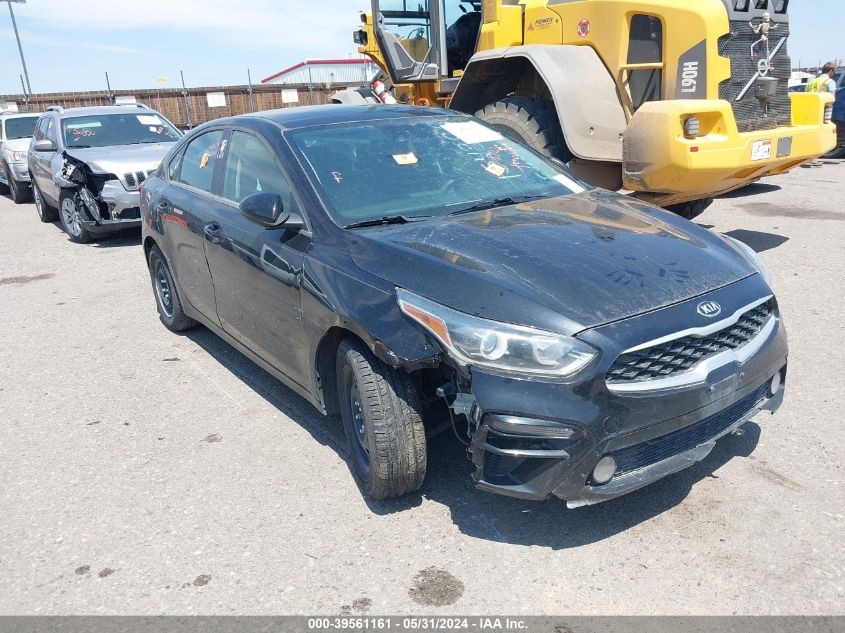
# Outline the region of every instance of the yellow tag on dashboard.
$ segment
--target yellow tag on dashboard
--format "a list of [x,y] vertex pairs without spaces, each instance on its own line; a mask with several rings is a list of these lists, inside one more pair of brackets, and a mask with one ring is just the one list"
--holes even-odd
[[210,158],[208,153],[204,153],[201,158],[199,168],[203,169],[208,165]]
[[404,154],[393,154],[392,156],[395,162],[399,165],[409,165],[418,163],[418,160],[414,153],[406,153]]

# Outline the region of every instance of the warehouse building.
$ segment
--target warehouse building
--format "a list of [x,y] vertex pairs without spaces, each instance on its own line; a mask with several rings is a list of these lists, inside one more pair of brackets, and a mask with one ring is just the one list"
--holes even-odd
[[330,86],[357,86],[371,82],[379,70],[377,65],[368,58],[353,58],[349,59],[317,59],[303,61],[261,80],[261,84]]

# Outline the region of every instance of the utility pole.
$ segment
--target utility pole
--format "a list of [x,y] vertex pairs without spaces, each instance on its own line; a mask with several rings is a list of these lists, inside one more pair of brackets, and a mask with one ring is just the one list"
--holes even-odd
[[108,73],[106,70],[105,75],[107,86],[107,97],[109,101],[113,104],[115,101],[114,95],[111,89],[109,77]]
[[192,124],[191,113],[187,89],[186,88],[183,71],[180,69],[180,74],[182,85],[182,95],[183,97],[186,116],[186,122],[189,129],[192,129]]
[[30,107],[29,106],[29,96],[26,89],[24,82],[24,78],[21,73],[20,78],[21,84],[24,97],[25,111],[29,111]]
[[24,75],[26,79],[26,92],[31,95],[32,93],[30,82],[26,65],[23,51],[20,39],[12,6],[13,2],[25,4],[27,0],[5,0],[8,4],[9,10],[14,31],[21,59]]
[[255,106],[253,94],[253,88],[251,80],[251,75],[249,67],[247,70],[248,76],[248,105],[250,113],[255,111]]

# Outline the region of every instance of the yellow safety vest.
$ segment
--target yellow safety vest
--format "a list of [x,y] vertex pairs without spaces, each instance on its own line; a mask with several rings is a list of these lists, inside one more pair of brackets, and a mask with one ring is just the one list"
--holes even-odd
[[808,92],[831,92],[828,84],[834,81],[826,74],[821,74],[807,84],[805,91]]

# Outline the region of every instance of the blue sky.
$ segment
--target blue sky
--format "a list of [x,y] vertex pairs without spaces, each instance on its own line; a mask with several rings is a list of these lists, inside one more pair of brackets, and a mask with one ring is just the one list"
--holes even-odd
[[[345,57],[356,51],[350,35],[358,23],[358,10],[369,5],[369,0],[140,0],[28,0],[26,5],[15,4],[15,13],[23,41],[33,92],[105,89],[104,72],[108,70],[113,89],[179,86],[179,69],[183,69],[188,87],[246,83],[247,68],[251,69],[254,82],[308,57]],[[815,65],[819,59],[845,59],[845,39],[842,26],[845,13],[842,0],[791,0],[792,35],[789,45],[794,64]],[[20,63],[6,3],[0,0],[0,94],[20,93]]]

